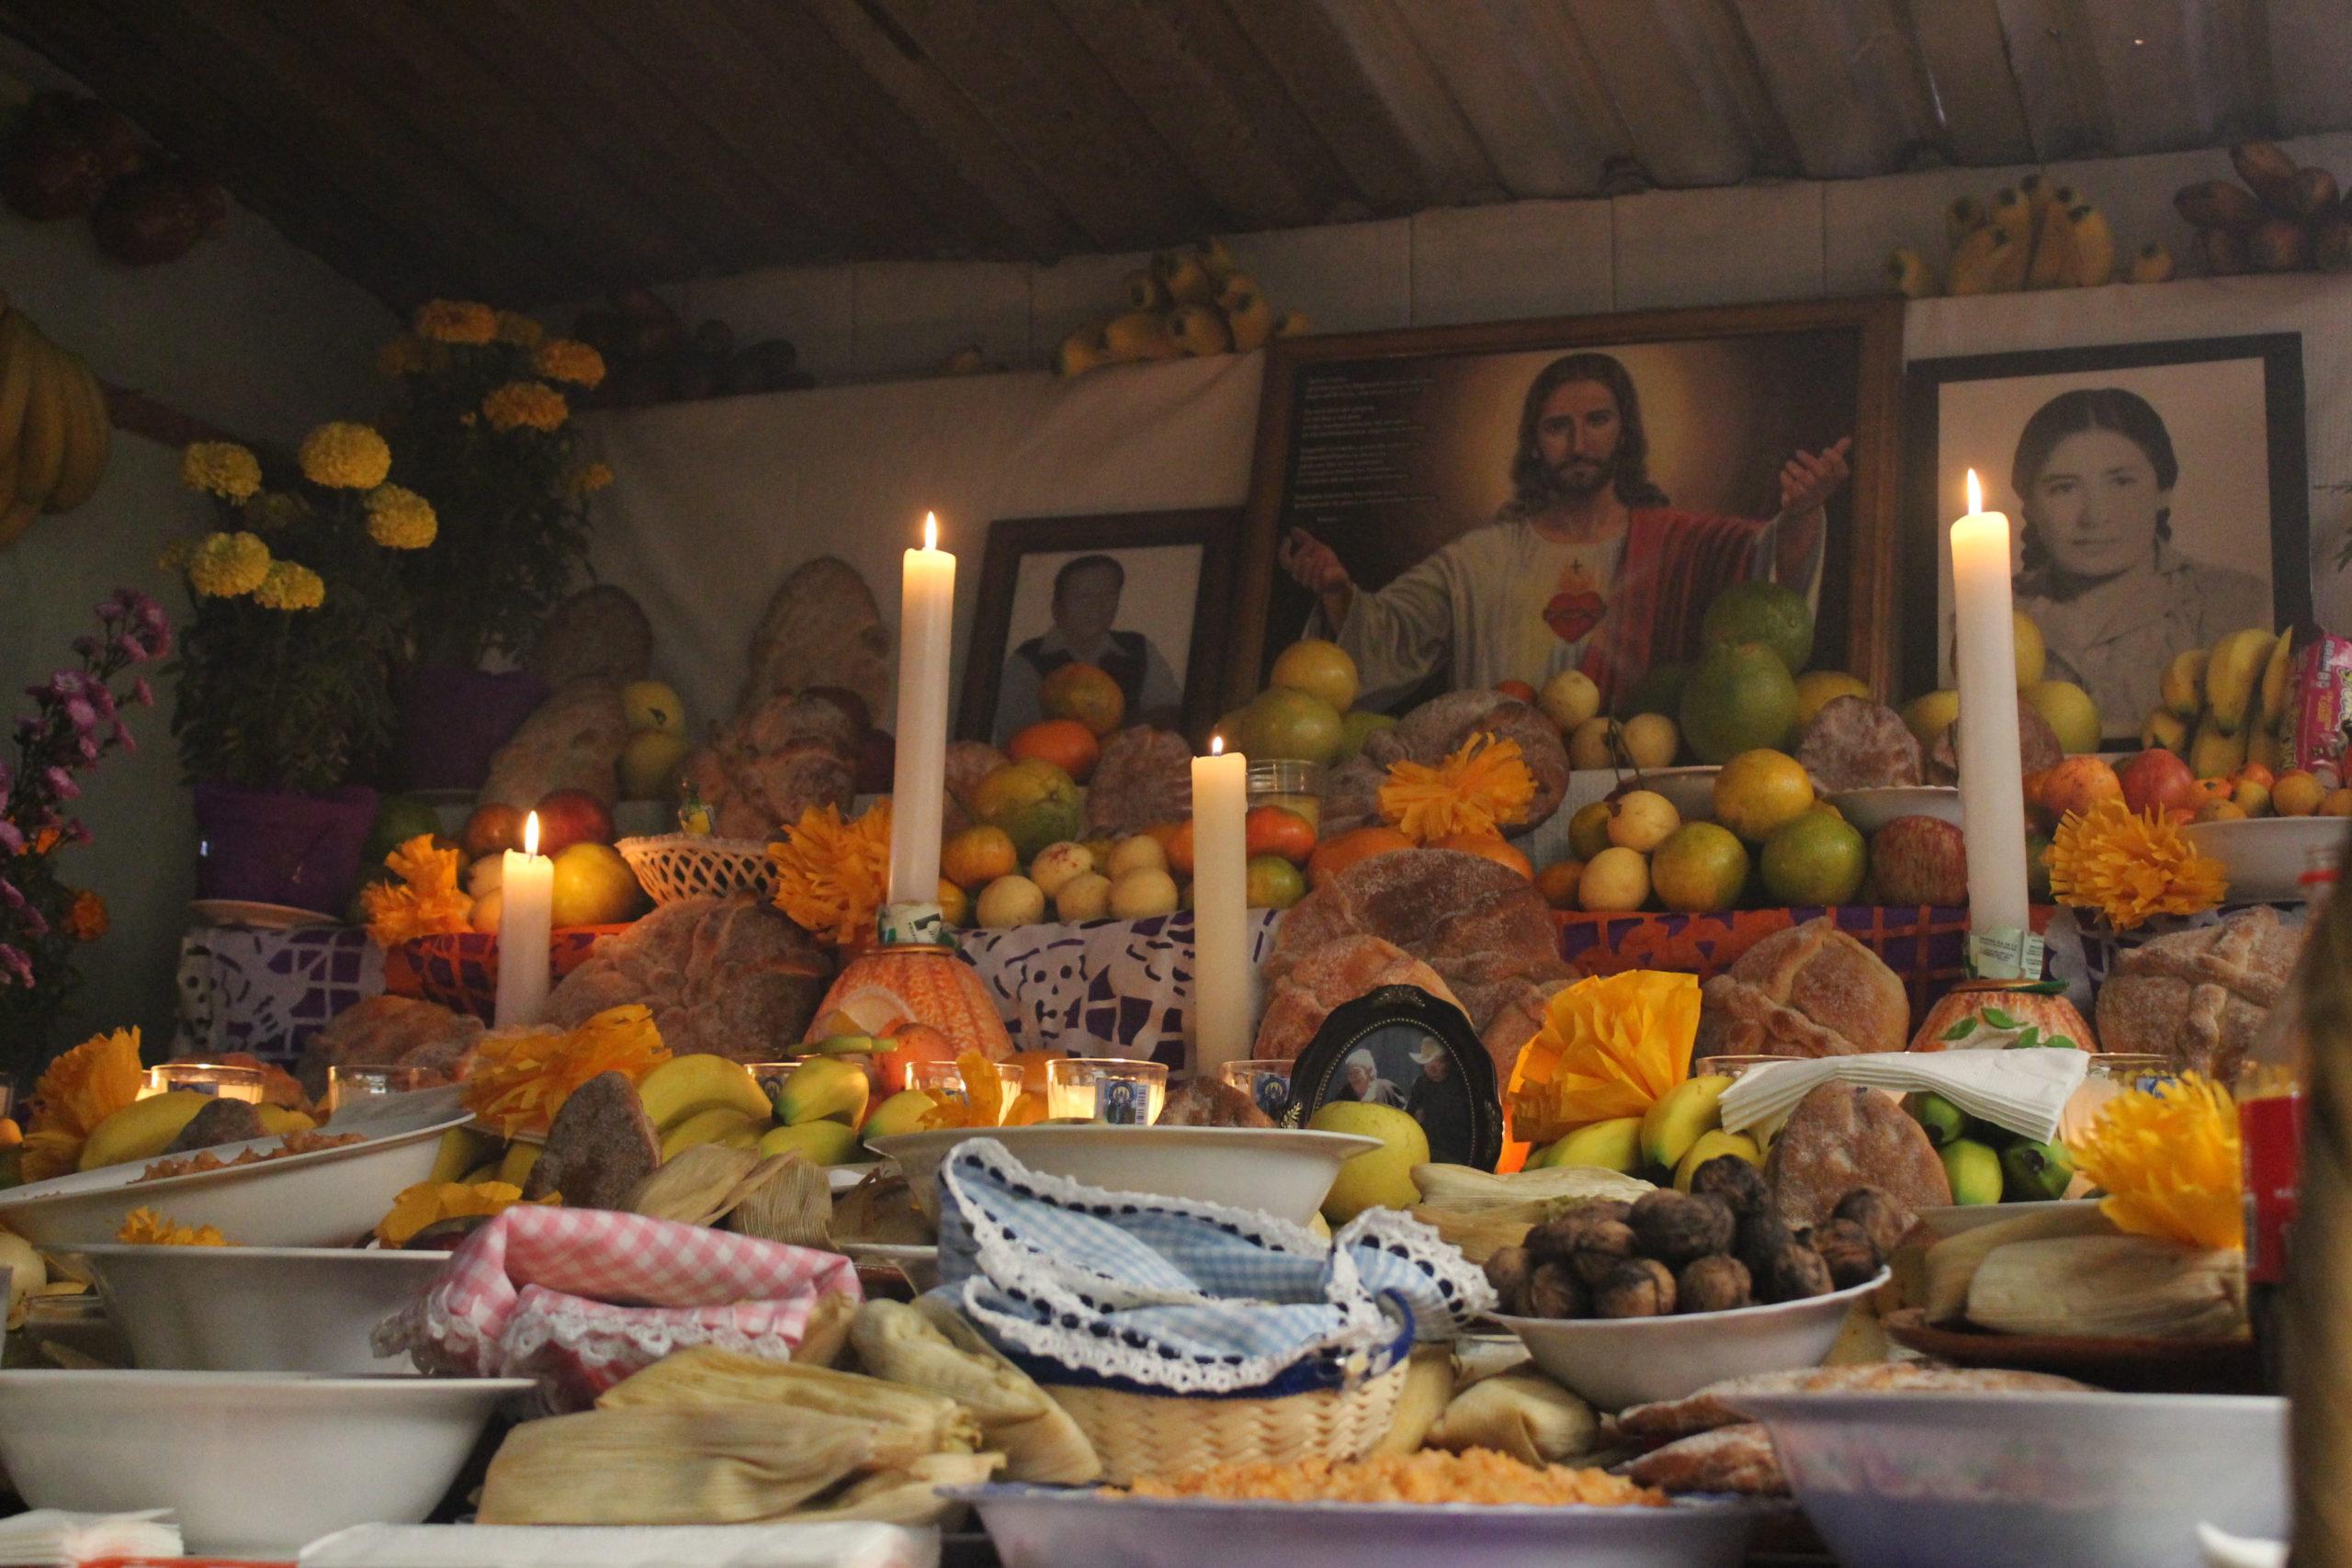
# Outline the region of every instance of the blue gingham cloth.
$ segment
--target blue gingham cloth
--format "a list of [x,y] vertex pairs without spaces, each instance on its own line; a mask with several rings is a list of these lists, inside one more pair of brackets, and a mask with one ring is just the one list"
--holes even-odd
[[1419,1339],[1447,1340],[1496,1301],[1483,1273],[1428,1227],[1395,1211],[1368,1211],[1326,1244],[1305,1229],[1254,1212],[1091,1187],[1030,1171],[993,1138],[960,1143],[940,1170],[940,1288],[991,1342],[1042,1382],[1101,1385],[1140,1393],[1260,1397],[1346,1386],[1385,1371]]

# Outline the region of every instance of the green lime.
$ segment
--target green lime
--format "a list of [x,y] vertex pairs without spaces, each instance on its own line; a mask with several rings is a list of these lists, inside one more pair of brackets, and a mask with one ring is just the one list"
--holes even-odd
[[1857,896],[1867,870],[1867,852],[1863,837],[1850,823],[1827,812],[1808,810],[1780,826],[1766,840],[1760,857],[1761,876],[1769,896],[1778,903],[1797,907],[1834,907],[1849,903]]

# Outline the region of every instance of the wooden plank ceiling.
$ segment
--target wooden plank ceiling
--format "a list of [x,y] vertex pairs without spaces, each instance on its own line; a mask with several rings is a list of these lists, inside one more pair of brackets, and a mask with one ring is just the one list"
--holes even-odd
[[1845,178],[1941,164],[1996,164],[2167,150],[2352,127],[2352,6],[2344,0],[0,0],[0,25],[183,152],[214,164],[241,199],[395,306],[453,291],[525,305],[773,265],[896,258],[1049,258],[1153,247],[1210,231],[1293,227],[1453,205],[1790,177]]

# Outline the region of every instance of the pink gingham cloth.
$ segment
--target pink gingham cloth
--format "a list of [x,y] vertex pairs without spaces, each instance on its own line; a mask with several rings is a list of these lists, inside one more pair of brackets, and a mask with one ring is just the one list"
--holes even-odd
[[408,1352],[420,1371],[460,1375],[537,1378],[545,1409],[584,1409],[602,1391],[676,1348],[707,1344],[781,1361],[799,1345],[818,1300],[831,1292],[863,1299],[853,1263],[840,1255],[688,1224],[609,1211],[517,1205],[492,1219],[469,1236],[418,1300],[378,1326],[372,1338],[379,1356]]

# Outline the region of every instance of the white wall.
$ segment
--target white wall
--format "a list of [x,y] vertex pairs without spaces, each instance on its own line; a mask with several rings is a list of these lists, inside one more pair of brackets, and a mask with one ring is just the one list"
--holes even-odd
[[[133,388],[221,429],[258,438],[292,439],[321,419],[370,414],[381,400],[369,368],[372,348],[396,323],[385,308],[243,209],[232,207],[224,229],[177,263],[132,269],[101,255],[82,221],[33,224],[0,209],[0,289],[54,341],[84,357],[103,379]],[[97,840],[62,863],[68,880],[97,888],[112,908],[112,932],[84,953],[85,988],[66,1021],[77,1032],[139,1023],[153,1044],[169,1043],[177,945],[193,885],[195,831],[168,728],[171,690],[159,680],[159,706],[131,718],[140,750],[109,758],[89,775],[82,812]],[[203,508],[177,485],[177,450],[118,431],[105,479],[94,501],[67,516],[40,519],[15,547],[0,550],[0,724],[12,725],[25,702],[20,691],[70,659],[69,640],[93,626],[89,609],[119,584],[154,593],[176,620],[186,608],[185,594],[154,566],[162,543],[203,520]],[[35,89],[72,85],[15,46],[0,46],[0,106],[10,107]]]

